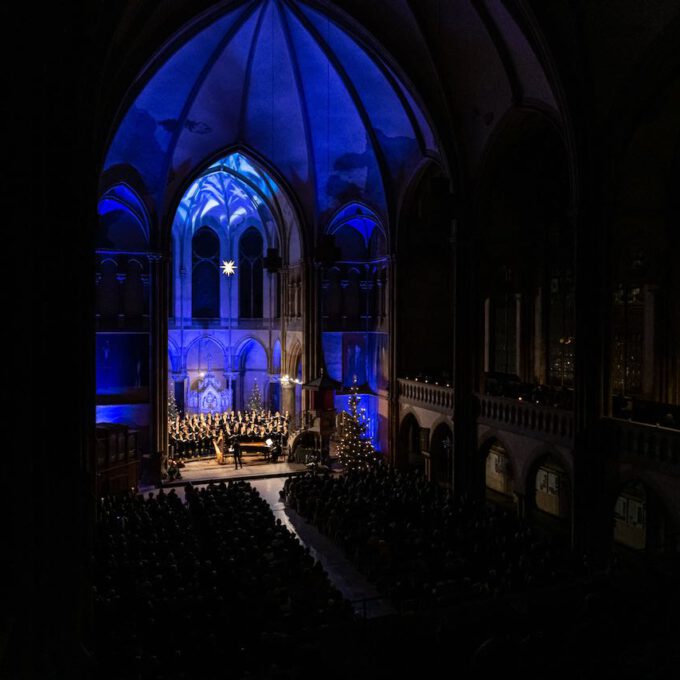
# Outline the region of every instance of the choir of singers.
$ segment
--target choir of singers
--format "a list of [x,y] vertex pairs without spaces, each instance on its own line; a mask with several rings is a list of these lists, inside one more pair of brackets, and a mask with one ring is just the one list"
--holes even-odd
[[271,440],[280,448],[287,437],[290,417],[287,411],[282,415],[278,411],[273,414],[269,411],[261,410],[257,411],[227,411],[220,413],[195,414],[187,415],[181,419],[179,415],[173,420],[169,420],[168,427],[170,440],[175,452],[175,457],[181,459],[214,455],[217,450],[223,448],[223,442],[254,442]]

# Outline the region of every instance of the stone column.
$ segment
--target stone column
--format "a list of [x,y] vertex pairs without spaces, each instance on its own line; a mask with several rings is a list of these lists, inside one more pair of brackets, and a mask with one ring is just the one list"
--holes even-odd
[[168,273],[168,257],[160,253],[149,253],[148,257],[150,264],[150,298],[149,303],[151,346],[150,369],[151,378],[150,387],[151,430],[150,434],[152,463],[150,470],[151,478],[150,483],[159,484],[167,467],[167,398],[168,377],[167,354],[167,327],[168,311],[167,307]]
[[545,331],[544,310],[544,291],[543,287],[539,287],[536,292],[534,304],[534,323],[533,344],[534,348],[533,355],[533,370],[534,374],[540,383],[547,384],[547,335]]
[[424,467],[423,472],[426,479],[431,482],[433,481],[432,472],[432,465],[431,452],[423,450],[421,454],[424,460]]
[[656,336],[655,332],[656,324],[656,316],[655,311],[657,286],[646,285],[643,287],[644,305],[643,336],[642,388],[643,394],[648,398],[655,398],[655,348]]
[[576,238],[575,268],[575,359],[574,464],[572,486],[572,546],[578,556],[587,555],[590,564],[601,564],[608,557],[612,539],[612,509],[608,503],[607,472],[609,451],[602,438],[601,418],[608,412],[610,387],[607,381],[611,330],[611,305],[608,276],[609,253],[602,202],[597,190],[598,167],[596,161],[584,158],[582,164],[590,170],[582,180],[583,193],[581,203],[571,216]]
[[523,341],[524,337],[523,332],[523,297],[521,293],[517,293],[512,297],[514,298],[515,320],[515,373],[522,379],[524,379],[523,373],[525,368],[524,359],[522,355],[525,345]]
[[[268,372],[267,377],[267,388],[266,393],[263,393],[263,405],[266,411],[271,408],[271,403],[272,391],[277,389],[280,384],[280,374]],[[280,397],[281,395],[279,390],[279,408],[280,406]],[[272,345],[270,342],[270,348]]]
[[[317,377],[324,364],[321,340],[321,331],[320,286],[322,278],[322,266],[320,262],[314,261],[302,265],[302,277],[305,283],[303,290],[305,303],[303,313],[303,336],[305,340],[303,348],[303,380]],[[311,392],[307,390],[302,395],[303,410],[309,410]]]
[[280,412],[283,413],[288,410],[292,422],[294,422],[296,417],[295,390],[295,383],[289,382],[281,382],[281,405]]
[[396,321],[395,307],[396,302],[397,259],[395,255],[391,254],[386,259],[386,280],[385,284],[386,304],[383,309],[383,326],[388,332],[387,381],[389,402],[388,407],[389,412],[388,425],[388,459],[392,467],[396,465],[398,456],[396,449],[399,444],[399,390],[397,370],[397,352]]
[[[186,413],[186,398],[187,394],[186,385],[186,380],[188,376],[185,370],[174,372],[172,374],[172,384],[175,391],[175,397],[177,392],[177,385],[181,383],[182,393],[182,399],[181,410]],[[179,410],[180,405],[181,404],[177,404]]]
[[477,422],[478,402],[475,395],[482,369],[484,342],[484,321],[480,315],[482,303],[476,269],[473,265],[482,246],[477,242],[479,231],[468,207],[463,203],[461,218],[452,221],[452,240],[454,276],[454,336],[452,346],[454,366],[454,389],[453,492],[456,498],[481,496],[484,492],[483,486],[478,484],[475,472],[475,462],[477,458]]
[[118,283],[118,301],[117,324],[118,328],[123,328],[125,323],[125,310],[124,306],[125,296],[125,287],[127,276],[125,273],[116,273],[116,279]]
[[185,318],[187,314],[187,309],[185,301],[186,275],[186,269],[180,262],[178,276],[179,291],[175,291],[175,321],[183,326]]

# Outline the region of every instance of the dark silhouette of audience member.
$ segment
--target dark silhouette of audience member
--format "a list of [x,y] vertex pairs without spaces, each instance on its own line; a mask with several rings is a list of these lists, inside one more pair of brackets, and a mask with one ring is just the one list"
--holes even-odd
[[282,494],[288,504],[340,545],[361,570],[367,574],[385,595],[398,602],[408,602],[415,599],[446,605],[472,598],[494,597],[571,579],[571,568],[557,546],[541,540],[532,528],[519,520],[514,512],[480,502],[454,503],[452,495],[431,484],[419,473],[402,473],[385,466],[368,472],[349,473],[343,477],[310,474],[287,479]]
[[185,484],[185,503],[174,490],[141,496],[105,497],[100,503],[96,550],[96,591],[97,653],[103,678],[176,678],[213,677],[213,668],[222,668],[221,676],[241,677],[245,671],[267,678],[272,664],[287,664],[288,655],[297,656],[307,636],[331,626],[344,626],[354,622],[351,608],[297,538],[284,527],[255,489],[243,481],[209,485],[201,490]]

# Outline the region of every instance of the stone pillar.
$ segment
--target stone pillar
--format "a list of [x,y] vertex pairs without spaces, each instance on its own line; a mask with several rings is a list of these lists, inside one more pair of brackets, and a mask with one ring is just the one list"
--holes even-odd
[[396,465],[398,456],[396,449],[399,444],[399,390],[397,370],[397,356],[396,317],[395,310],[396,298],[397,262],[395,254],[391,254],[386,260],[386,303],[383,313],[385,318],[383,327],[387,329],[388,335],[387,380],[389,400],[388,439],[388,459],[392,467]]
[[432,472],[432,465],[431,452],[422,450],[421,453],[423,457],[424,461],[424,467],[423,472],[426,479],[431,482],[433,481]]
[[[267,378],[268,379],[266,393],[263,392],[263,405],[266,411],[271,408],[272,392],[280,388],[280,375],[277,373],[268,373]],[[281,406],[280,401],[281,394],[279,389],[279,407]],[[272,346],[270,342],[270,347]]]
[[225,387],[228,393],[228,400],[227,410],[235,410],[236,399],[235,388],[239,374],[238,372],[225,370],[223,374]]
[[482,249],[477,240],[480,232],[467,206],[463,203],[461,219],[452,220],[452,241],[454,276],[454,340],[453,344],[454,378],[454,390],[453,493],[456,498],[481,496],[485,489],[477,483],[475,472],[475,462],[477,458],[477,419],[478,403],[475,394],[482,371],[484,340],[484,323],[479,317],[482,303],[476,269],[472,264],[477,260],[477,252]]
[[572,213],[576,247],[575,258],[575,361],[574,462],[572,486],[572,546],[578,557],[586,555],[592,565],[602,564],[609,554],[612,538],[612,509],[608,503],[607,470],[609,452],[601,436],[601,419],[608,411],[610,387],[606,380],[608,372],[611,326],[611,304],[608,279],[609,253],[602,203],[598,193],[596,179],[599,175],[597,161],[584,158],[582,165],[591,169],[582,180],[583,193],[582,202]]
[[[320,295],[322,275],[322,267],[321,263],[315,261],[302,265],[302,277],[305,283],[303,290],[305,303],[303,314],[303,325],[305,342],[303,348],[303,381],[308,380],[310,376],[314,377],[320,374],[320,370],[324,365],[321,340],[321,322]],[[302,410],[309,410],[310,406],[311,392],[304,389],[302,397]]]
[[655,348],[656,336],[655,332],[656,324],[656,318],[655,311],[657,286],[646,285],[643,287],[644,305],[643,334],[642,390],[645,397],[654,399],[656,397],[655,390]]
[[420,427],[419,432],[419,450],[424,462],[424,467],[423,471],[427,479],[431,481],[431,466],[430,443],[430,428]]
[[186,412],[186,393],[187,395],[186,384],[187,375],[186,371],[178,371],[172,373],[172,387],[175,391],[175,399],[177,394],[177,386],[181,384],[182,396],[182,403],[177,403],[178,411]]
[[491,353],[493,344],[492,341],[492,301],[488,296],[484,301],[484,340],[483,363],[483,368],[485,372],[490,372],[492,361]]
[[543,287],[539,287],[535,296],[534,306],[533,367],[534,375],[539,382],[543,384],[547,383],[547,339],[545,331],[544,312],[544,298]]
[[125,323],[125,309],[124,305],[125,297],[125,287],[127,276],[125,273],[116,273],[116,279],[118,283],[118,301],[117,324],[119,328],[123,328]]
[[289,412],[291,420],[291,422],[294,422],[296,417],[295,390],[295,383],[289,382],[281,382],[281,407],[280,409],[281,413]]
[[151,430],[150,434],[152,463],[150,470],[151,478],[150,483],[159,484],[167,467],[167,402],[168,372],[167,359],[168,279],[168,257],[159,253],[150,253],[148,256],[150,264],[150,298],[149,303],[151,346],[150,369],[151,378],[150,387]]
[[514,294],[515,324],[515,373],[522,379],[524,378],[523,373],[525,367],[522,354],[524,348],[522,327],[523,313],[523,296],[519,293]]
[[174,297],[175,309],[175,315],[176,323],[183,325],[188,310],[185,299],[186,279],[186,270],[182,263],[179,264],[179,274],[178,278],[179,290],[176,290]]

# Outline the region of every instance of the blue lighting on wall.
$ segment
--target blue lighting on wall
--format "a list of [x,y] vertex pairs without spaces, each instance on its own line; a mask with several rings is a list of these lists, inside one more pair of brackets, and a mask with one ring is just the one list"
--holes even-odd
[[175,219],[175,228],[183,231],[188,227],[192,232],[207,224],[218,230],[227,230],[274,221],[272,209],[279,210],[279,189],[275,181],[263,171],[256,168],[246,157],[239,153],[233,153],[210,166],[188,189],[179,204]]
[[[161,220],[173,209],[172,200],[187,177],[194,176],[218,150],[238,145],[275,166],[298,198],[303,211],[314,222],[323,223],[342,205],[355,200],[371,207],[384,218],[388,215],[387,195],[398,195],[425,154],[436,153],[434,138],[419,104],[384,59],[359,42],[331,18],[299,0],[252,0],[222,10],[210,24],[181,34],[158,55],[159,62],[148,66],[115,134],[105,162],[102,191],[123,178],[145,201],[148,212]],[[235,171],[245,177],[244,160],[234,156]],[[259,186],[265,201],[275,187]]]
[[[336,235],[336,239],[342,250],[340,233],[344,227],[350,227],[360,234],[364,242],[364,247],[367,251],[364,255],[368,257],[382,256],[386,255],[386,247],[384,231],[376,214],[365,206],[355,203],[351,203],[340,210],[333,218],[328,229],[329,234]],[[375,231],[380,252],[368,252]],[[340,259],[345,259],[342,255]]]
[[123,404],[119,405],[98,405],[96,408],[96,423],[106,423],[125,424],[130,426],[145,427],[149,426],[150,410],[149,405],[143,404]]
[[[190,344],[201,331],[182,325],[191,315],[192,272],[191,249],[193,233],[205,226],[220,235],[220,259],[238,259],[239,236],[252,226],[262,235],[264,248],[277,248],[288,265],[294,266],[305,258],[304,243],[314,244],[319,233],[334,235],[343,256],[336,275],[363,290],[378,290],[388,244],[388,228],[409,181],[425,158],[437,156],[436,142],[424,111],[401,75],[368,39],[355,40],[345,19],[335,19],[304,0],[244,0],[238,3],[220,3],[170,40],[139,75],[124,106],[101,172],[97,247],[101,253],[143,253],[166,241],[159,226],[172,223],[174,324],[168,331],[172,368],[179,373],[187,370],[189,382],[196,379],[198,364],[188,359]],[[140,399],[149,388],[148,333],[135,339],[123,332],[97,336],[97,388],[100,407],[120,411],[106,411],[107,417],[123,417],[125,405]],[[334,326],[322,334],[329,372],[348,387],[355,373],[368,393],[386,389],[386,334],[377,332],[380,323],[366,325],[364,312],[354,312],[355,326]],[[220,276],[219,309],[220,317],[238,317],[239,277],[229,284]],[[367,393],[363,398],[374,439],[384,416],[378,416],[379,398]],[[233,357],[224,324],[211,330],[225,357]],[[310,229],[303,241],[301,224]],[[258,363],[251,371],[267,372]],[[347,397],[339,397],[339,407],[344,407]]]
[[112,248],[120,247],[129,250],[141,250],[147,248],[150,234],[150,222],[146,208],[142,200],[129,186],[122,182],[112,186],[103,194],[98,203],[98,213],[100,217],[100,232],[102,236],[100,245]]
[[98,333],[96,337],[96,373],[97,395],[127,395],[138,394],[149,387],[149,335],[145,333]]

